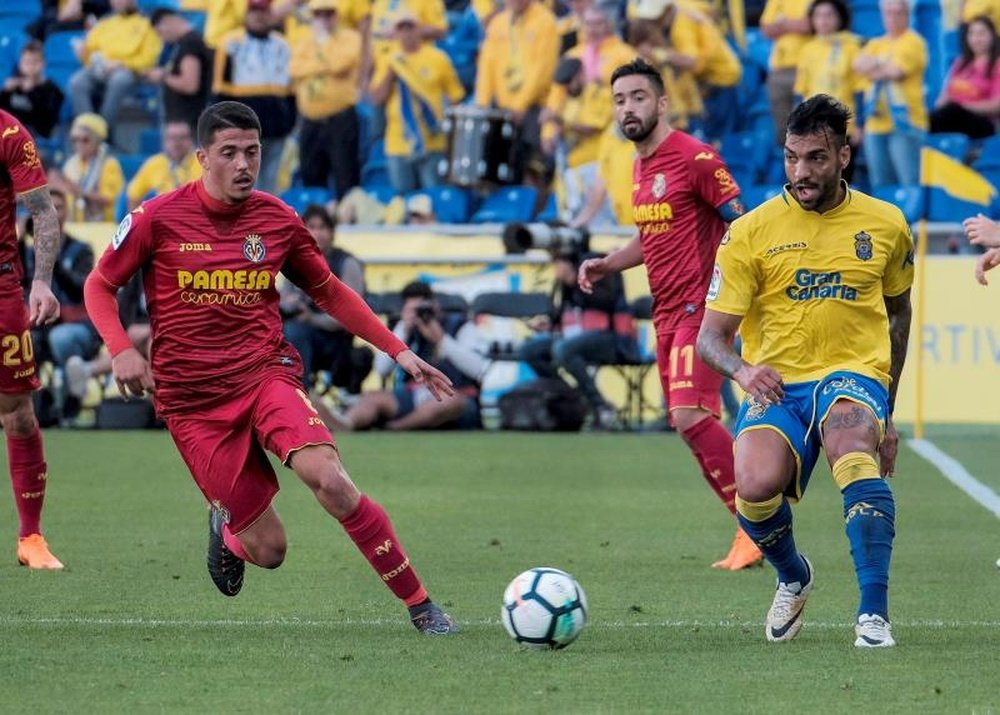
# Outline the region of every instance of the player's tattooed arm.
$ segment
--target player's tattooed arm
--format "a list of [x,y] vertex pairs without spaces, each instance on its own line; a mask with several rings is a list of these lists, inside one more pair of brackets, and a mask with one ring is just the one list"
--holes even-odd
[[21,201],[32,217],[34,229],[33,240],[34,244],[35,264],[34,280],[51,283],[52,276],[59,249],[60,235],[59,221],[47,186],[42,186],[20,195]]
[[697,350],[700,358],[713,369],[727,377],[732,378],[736,372],[747,364],[733,348],[734,338],[742,318],[709,309],[705,313],[697,340]]
[[909,289],[900,295],[884,298],[889,321],[889,328],[891,352],[891,362],[890,371],[891,381],[889,389],[890,397],[890,413],[894,407],[899,383],[906,357],[912,312]]

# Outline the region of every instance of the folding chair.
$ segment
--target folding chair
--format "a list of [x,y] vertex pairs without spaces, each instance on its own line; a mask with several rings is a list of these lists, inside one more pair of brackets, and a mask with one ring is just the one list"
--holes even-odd
[[[609,365],[624,380],[626,391],[625,405],[619,412],[619,418],[624,430],[631,430],[641,427],[646,409],[653,407],[646,398],[643,387],[647,376],[656,364],[656,353],[648,351],[641,340],[637,358]],[[635,300],[630,307],[635,321],[652,321],[652,297],[646,296]]]

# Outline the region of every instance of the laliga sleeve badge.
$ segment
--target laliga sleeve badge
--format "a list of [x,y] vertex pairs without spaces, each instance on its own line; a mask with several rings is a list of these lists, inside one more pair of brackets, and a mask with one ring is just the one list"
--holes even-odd
[[124,218],[119,225],[112,239],[112,249],[117,250],[123,244],[132,226],[132,214],[128,213]]
[[717,299],[723,282],[723,275],[721,267],[716,263],[713,270],[711,280],[706,298],[710,301],[713,301]]

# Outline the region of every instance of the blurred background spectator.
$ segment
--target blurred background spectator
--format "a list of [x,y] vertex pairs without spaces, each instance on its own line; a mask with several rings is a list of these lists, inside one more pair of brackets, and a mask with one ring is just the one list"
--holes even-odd
[[880,8],[886,34],[870,41],[862,50],[854,64],[854,69],[867,79],[865,102],[864,150],[868,166],[869,178],[873,186],[890,185],[915,186],[919,184],[920,150],[928,127],[925,100],[924,74],[928,61],[928,51],[924,39],[910,28],[910,6],[908,0],[881,0]]
[[355,30],[340,26],[337,0],[310,0],[311,25],[300,32],[291,57],[290,72],[294,85],[298,111],[302,116],[299,138],[299,160],[301,181],[305,186],[332,187],[336,196],[344,197],[349,190],[360,183],[360,129],[356,107],[362,58],[362,38]]
[[464,97],[465,91],[447,54],[425,42],[420,32],[416,16],[408,10],[399,10],[393,18],[397,43],[395,50],[382,54],[376,63],[371,90],[373,102],[386,107],[385,152],[390,183],[397,192],[405,193],[440,184],[438,165],[445,160],[446,137],[442,129],[446,105],[459,103]]
[[801,49],[809,39],[811,28],[808,13],[811,0],[767,0],[760,21],[760,28],[764,36],[774,42],[770,55],[766,85],[776,140],[779,146],[784,145],[787,118],[794,106],[794,93],[795,77]]
[[295,126],[296,114],[289,70],[290,50],[287,41],[272,27],[271,0],[246,0],[245,27],[234,30],[222,38],[215,54],[213,90],[216,100],[230,100],[244,102],[257,113],[262,125],[262,142],[261,163],[257,188],[272,193],[276,192],[281,159],[287,137]]
[[52,168],[49,172],[50,186],[63,192],[67,198],[69,221],[115,221],[115,204],[124,188],[125,180],[121,165],[106,143],[108,132],[107,122],[98,114],[79,114],[74,120],[70,130],[73,152],[60,171]]
[[[109,0],[41,0],[42,15],[25,27],[25,32],[39,41],[43,41],[52,33],[82,30],[110,11]],[[10,0],[15,3],[20,0]]]
[[63,93],[56,84],[45,76],[45,61],[43,45],[38,40],[32,40],[26,44],[21,51],[17,66],[13,74],[4,82],[3,90],[0,94],[0,108],[9,112],[20,120],[34,137],[51,137],[58,120],[64,97]]
[[476,81],[475,103],[486,108],[496,107],[512,113],[517,132],[517,145],[513,181],[519,184],[523,178],[534,184],[546,184],[550,169],[542,154],[541,141],[540,110],[547,96],[558,59],[559,39],[554,15],[546,6],[533,0],[505,0],[505,9],[490,20],[480,52]]
[[189,124],[193,136],[196,132],[198,117],[207,104],[212,82],[212,65],[211,54],[201,35],[184,16],[171,8],[159,8],[151,14],[150,22],[163,43],[169,48],[165,65],[148,70],[146,77],[149,82],[161,86],[162,121],[166,122],[183,121]]
[[851,162],[843,174],[844,180],[851,181],[855,163],[856,154],[860,147],[861,135],[858,118],[862,116],[862,97],[864,88],[861,77],[854,71],[853,65],[861,49],[860,38],[850,32],[850,12],[844,0],[814,0],[809,9],[809,19],[814,36],[803,45],[800,51],[794,90],[796,104],[817,94],[826,94],[835,98],[849,108],[853,115],[848,127],[849,140],[852,150]]
[[[369,347],[354,347],[354,336],[346,331],[337,321],[318,308],[302,290],[290,282],[284,282],[280,291],[280,307],[284,322],[285,337],[299,353],[304,365],[303,382],[308,390],[313,390],[317,371],[329,372],[332,386],[344,388],[349,394],[359,394],[364,380],[371,371],[374,357]],[[334,275],[360,295],[365,295],[364,266],[354,255],[334,245],[336,222],[320,205],[310,205],[302,215],[302,219],[311,233]]]
[[184,120],[166,121],[162,131],[162,152],[152,156],[145,161],[128,185],[126,190],[128,210],[132,210],[144,200],[172,190],[201,177],[202,168],[194,152],[194,141],[190,125]]
[[[136,0],[110,0],[113,13],[101,20],[88,31],[84,40],[77,43],[76,48],[83,67],[70,78],[70,92],[75,113],[93,113],[98,106],[97,112],[113,127],[120,107],[127,94],[143,79],[143,74],[155,66],[162,50],[162,43],[147,19],[137,11]],[[107,138],[114,143],[116,136],[112,135]],[[100,104],[94,101],[100,95]]]
[[940,96],[930,117],[930,129],[931,133],[952,132],[963,133],[974,139],[981,139],[995,134],[997,120],[1000,116],[1000,66],[996,63],[1000,53],[1000,43],[993,22],[983,15],[971,20],[961,28],[961,53],[951,66]]

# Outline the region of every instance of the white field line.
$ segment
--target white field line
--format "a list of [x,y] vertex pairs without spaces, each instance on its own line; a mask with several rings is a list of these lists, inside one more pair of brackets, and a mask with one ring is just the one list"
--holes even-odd
[[[26,616],[0,616],[0,626],[59,626],[149,628],[252,628],[269,627],[292,628],[332,628],[350,626],[379,627],[394,627],[405,625],[405,619],[355,619],[351,618],[324,620],[288,618],[260,619],[181,619],[134,617],[113,618],[107,617],[61,616]],[[678,629],[756,629],[761,627],[761,622],[677,620],[639,621],[598,621],[590,622],[589,627],[595,629],[651,628]],[[1000,628],[1000,620],[986,621],[900,620],[892,622],[896,627],[942,629],[967,628]],[[853,627],[853,622],[807,622],[808,628],[825,629],[840,629]],[[500,619],[459,620],[460,625],[491,627],[501,625]]]
[[978,503],[1000,519],[1000,496],[989,487],[976,479],[969,473],[961,463],[941,450],[930,441],[913,439],[908,441],[910,448],[938,469],[942,475]]

